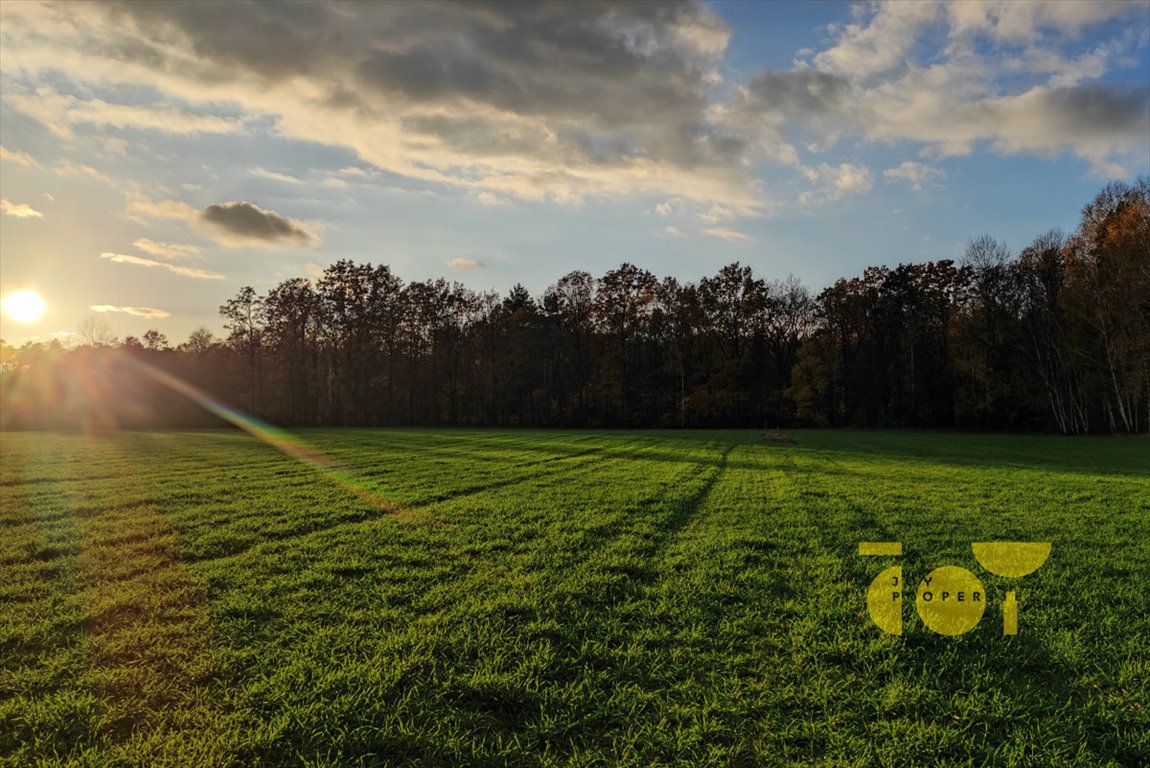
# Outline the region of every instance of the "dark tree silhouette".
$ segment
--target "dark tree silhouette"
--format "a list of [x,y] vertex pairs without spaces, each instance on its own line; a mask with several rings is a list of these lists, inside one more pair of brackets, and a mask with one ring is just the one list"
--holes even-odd
[[142,373],[142,363],[177,377],[225,403],[283,425],[465,425],[646,427],[787,426],[793,425],[1044,430],[1066,433],[1147,431],[1150,426],[1150,184],[1108,184],[1083,210],[1079,227],[1067,236],[1056,230],[1041,234],[1016,256],[989,235],[971,240],[962,259],[870,267],[857,277],[844,277],[814,297],[797,279],[765,280],[737,262],[695,283],[663,278],[627,262],[598,278],[579,270],[563,276],[538,298],[518,284],[505,294],[483,293],[440,279],[404,283],[386,266],[337,261],[316,280],[287,279],[262,295],[246,286],[219,308],[226,335],[221,341],[202,326],[174,350],[156,329],[117,344],[102,321],[87,319],[72,350],[57,343],[4,347],[0,371],[0,425],[5,427],[94,428],[214,425],[218,420]]

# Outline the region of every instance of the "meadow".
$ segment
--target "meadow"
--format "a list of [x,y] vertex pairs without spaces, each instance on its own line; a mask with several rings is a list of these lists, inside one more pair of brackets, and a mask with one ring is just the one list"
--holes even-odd
[[[1150,442],[1139,439],[794,430],[793,444],[766,440],[756,431],[642,432],[414,430],[304,430],[291,434],[287,453],[238,430],[104,434],[5,433],[0,438],[0,756],[4,765],[359,766],[1146,765],[1150,750]],[[908,603],[902,637],[883,634],[865,614],[865,590],[881,568],[901,563],[910,585],[941,564],[970,568],[985,586],[990,606],[977,628],[956,638],[930,633]],[[1050,559],[1034,574],[1015,580],[992,576],[974,562],[970,542],[999,539],[1054,542]],[[1021,596],[1020,633],[1003,637],[1000,608],[1006,588]],[[859,557],[860,541],[901,541],[902,558]]]

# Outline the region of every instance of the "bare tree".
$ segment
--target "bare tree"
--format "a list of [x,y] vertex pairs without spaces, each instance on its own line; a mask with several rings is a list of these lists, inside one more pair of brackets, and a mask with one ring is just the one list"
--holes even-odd
[[83,345],[94,347],[106,347],[115,345],[117,341],[106,321],[89,316],[83,319],[79,325],[78,334]]

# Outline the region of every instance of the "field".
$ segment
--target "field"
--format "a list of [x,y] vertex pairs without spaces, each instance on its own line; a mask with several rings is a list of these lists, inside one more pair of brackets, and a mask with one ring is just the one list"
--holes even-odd
[[[285,453],[239,431],[89,435],[10,433],[0,436],[0,757],[6,765],[581,765],[1138,765],[1150,757],[1150,442],[1143,440],[875,432],[790,432],[795,444],[767,441],[757,432],[577,432],[330,430],[287,435]],[[907,602],[903,637],[882,634],[865,613],[865,591],[880,569],[902,563],[911,588],[934,567],[953,563],[979,575],[990,604],[979,626],[957,638],[930,633]],[[996,539],[1054,542],[1049,561],[1022,580],[992,576],[974,562],[970,542]],[[1007,588],[1021,596],[1020,634],[1004,638],[1000,604]],[[859,541],[902,541],[901,558],[860,558]]]

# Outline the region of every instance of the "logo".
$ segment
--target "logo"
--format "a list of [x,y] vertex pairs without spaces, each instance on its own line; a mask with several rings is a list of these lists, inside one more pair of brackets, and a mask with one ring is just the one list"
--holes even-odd
[[[976,574],[964,568],[947,565],[933,570],[922,579],[915,592],[915,606],[922,621],[931,630],[941,635],[958,636],[971,630],[980,622],[987,608],[986,591]],[[986,570],[995,575],[1010,578],[1020,578],[1036,571],[1049,557],[1052,547],[1051,542],[1012,542],[1000,541],[971,543],[975,559]],[[872,621],[883,631],[895,635],[901,635],[903,628],[903,566],[891,566],[879,573],[872,582],[867,592],[867,609]],[[1007,636],[1017,635],[1019,624],[1017,593],[1011,589],[1006,594],[1002,607],[1003,634]],[[866,557],[898,557],[902,555],[902,542],[860,542],[858,555]]]

